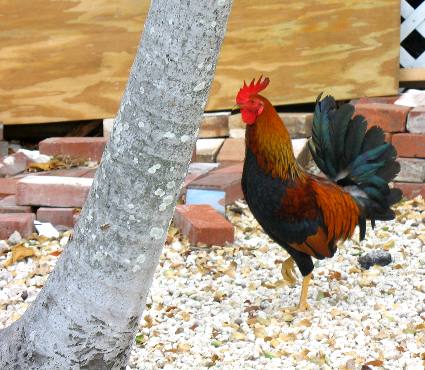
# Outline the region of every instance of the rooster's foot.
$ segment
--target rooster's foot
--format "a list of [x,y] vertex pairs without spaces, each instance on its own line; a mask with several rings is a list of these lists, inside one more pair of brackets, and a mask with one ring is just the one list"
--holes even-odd
[[281,269],[282,276],[285,281],[289,283],[289,285],[294,286],[296,282],[295,273],[296,273],[294,260],[290,257],[284,261],[282,265],[282,271]]
[[302,285],[300,300],[298,306],[294,307],[284,308],[283,311],[286,312],[291,312],[291,313],[307,311],[309,308],[307,301],[308,288],[312,277],[312,273],[308,274],[310,275],[305,276],[303,280]]

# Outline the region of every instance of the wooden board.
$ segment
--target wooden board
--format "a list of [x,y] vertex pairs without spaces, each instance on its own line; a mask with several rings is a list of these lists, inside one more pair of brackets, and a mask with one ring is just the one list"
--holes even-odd
[[424,82],[425,80],[425,68],[402,68],[401,67],[399,76],[400,82]]
[[[267,94],[275,104],[284,104],[314,101],[319,92],[333,93],[338,99],[348,99],[366,95],[374,96],[395,94],[398,86],[399,24],[399,0],[263,0],[235,0],[224,45],[207,109],[212,110],[228,109],[234,105],[234,97],[243,79],[249,79],[262,73],[272,78]],[[30,6],[23,6],[22,2],[14,0],[0,0],[0,120],[7,124],[49,122],[113,117],[117,109],[139,39],[143,23],[150,1],[126,0],[32,0]]]

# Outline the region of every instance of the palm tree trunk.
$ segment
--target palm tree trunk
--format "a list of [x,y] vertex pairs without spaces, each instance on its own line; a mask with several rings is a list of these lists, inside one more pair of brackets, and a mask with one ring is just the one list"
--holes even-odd
[[119,369],[125,367],[137,327],[159,258],[178,195],[186,173],[213,77],[231,6],[231,0],[153,0],[145,25],[144,31],[115,123],[114,128],[74,235],[40,294],[21,319],[0,332],[0,369]]

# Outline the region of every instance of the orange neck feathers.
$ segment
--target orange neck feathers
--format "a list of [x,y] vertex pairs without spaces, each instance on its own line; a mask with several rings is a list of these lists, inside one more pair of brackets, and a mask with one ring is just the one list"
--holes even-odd
[[298,164],[294,156],[291,140],[288,131],[274,108],[268,100],[259,95],[258,96],[264,103],[264,110],[258,117],[255,123],[251,125],[247,125],[246,134],[246,146],[252,150],[256,158],[259,165],[266,173],[270,173],[274,177],[279,177],[284,180],[289,179],[304,179],[305,175],[302,169]]

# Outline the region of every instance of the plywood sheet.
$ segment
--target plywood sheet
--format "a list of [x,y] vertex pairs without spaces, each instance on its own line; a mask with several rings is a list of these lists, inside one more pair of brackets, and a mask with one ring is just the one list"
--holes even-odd
[[[269,76],[272,81],[267,93],[275,104],[283,104],[313,101],[319,92],[325,91],[342,100],[367,95],[392,95],[398,88],[399,24],[399,0],[285,0],[235,0],[207,110],[229,109],[234,103],[234,97],[243,79],[249,79],[262,73]],[[12,0],[0,0],[0,121],[7,123],[36,123],[111,117],[115,115],[127,78],[150,2],[137,0],[34,0],[27,2]]]

